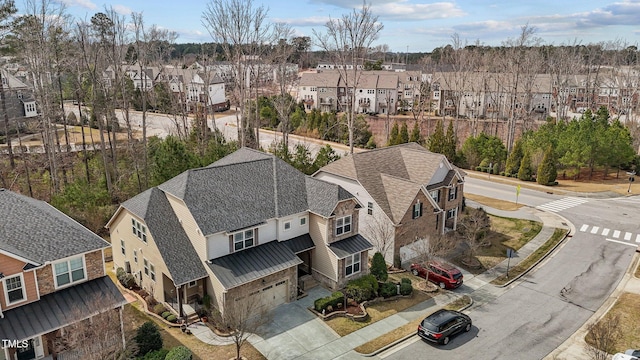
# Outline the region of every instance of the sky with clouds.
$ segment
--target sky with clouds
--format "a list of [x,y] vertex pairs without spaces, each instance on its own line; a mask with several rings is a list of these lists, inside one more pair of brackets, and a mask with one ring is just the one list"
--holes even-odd
[[[387,44],[392,52],[430,52],[436,47],[448,45],[453,34],[458,34],[463,41],[488,45],[499,45],[504,41],[517,36],[522,26],[527,25],[536,28],[535,35],[548,44],[579,43],[583,44],[618,40],[630,45],[637,45],[640,40],[640,0],[583,0],[579,1],[543,0],[470,0],[448,1],[410,0],[368,0],[372,11],[384,27],[374,45]],[[129,15],[133,12],[142,13],[146,23],[175,31],[179,36],[177,42],[211,42],[211,37],[202,22],[202,15],[206,8],[207,0],[54,0],[66,4],[68,14],[80,19],[86,19],[110,6],[120,14]],[[253,0],[254,7],[264,5],[268,10],[269,19],[273,22],[284,22],[292,25],[297,35],[313,37],[312,30],[321,31],[328,19],[338,17],[362,6],[362,0]],[[20,0],[15,3],[20,10]]]

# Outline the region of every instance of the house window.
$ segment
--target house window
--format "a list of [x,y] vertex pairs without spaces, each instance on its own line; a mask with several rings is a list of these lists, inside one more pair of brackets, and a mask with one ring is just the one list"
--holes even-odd
[[346,276],[350,276],[356,273],[360,272],[361,253],[357,253],[347,257],[345,260],[345,274]]
[[137,265],[138,261],[137,250],[134,249],[133,253],[134,259],[134,261]]
[[126,255],[125,243],[123,239],[121,239],[120,242],[121,247],[121,251],[122,255],[123,255],[127,256]]
[[342,234],[351,232],[351,215],[343,217],[337,219],[336,222],[336,235],[340,235]]
[[455,217],[457,212],[457,208],[453,208],[447,211],[447,219],[450,219]]
[[439,203],[439,197],[440,191],[438,190],[434,190],[430,192],[430,195],[435,202],[438,203]]
[[449,201],[451,201],[457,198],[457,187],[454,187],[449,189],[449,196],[448,194]]
[[368,202],[367,205],[367,211],[368,215],[372,215],[373,213],[373,204],[372,202]]
[[5,281],[5,298],[8,299],[7,305],[10,305],[26,300],[24,285],[24,281],[23,274],[21,273],[15,276],[6,278]]
[[151,280],[154,281],[156,280],[155,266],[151,263],[150,262],[149,267]]
[[147,259],[145,259],[147,258],[143,259],[143,263],[144,271],[145,275],[149,276],[149,263]]
[[250,229],[233,234],[234,247],[234,251],[238,251],[246,248],[254,246],[254,229]]
[[414,203],[412,217],[413,219],[421,217],[422,213],[422,203],[418,201],[415,205]]
[[197,286],[197,280],[193,281],[190,281],[188,285],[188,288],[192,288],[196,286]]
[[300,220],[300,226],[302,226],[306,225],[307,219],[306,217],[301,217]]
[[291,226],[291,222],[289,221],[288,221],[284,223],[284,229],[285,231],[290,230]]
[[85,275],[84,261],[82,255],[62,262],[57,263],[53,265],[54,270],[55,282],[56,287],[59,287],[85,280],[86,276]]
[[132,219],[132,230],[133,234],[139,238],[141,240],[146,243],[147,242],[146,231],[146,227],[140,223],[140,222],[133,218]]

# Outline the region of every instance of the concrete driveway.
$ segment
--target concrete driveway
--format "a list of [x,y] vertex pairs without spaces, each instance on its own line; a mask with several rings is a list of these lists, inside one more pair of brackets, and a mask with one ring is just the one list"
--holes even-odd
[[319,348],[340,338],[332,329],[308,310],[316,299],[330,295],[329,291],[319,286],[310,290],[308,296],[297,301],[281,305],[271,312],[272,319],[266,324],[257,329],[247,340],[266,357],[271,360],[276,360],[294,359],[302,357],[312,351],[314,357],[321,356],[318,352]]

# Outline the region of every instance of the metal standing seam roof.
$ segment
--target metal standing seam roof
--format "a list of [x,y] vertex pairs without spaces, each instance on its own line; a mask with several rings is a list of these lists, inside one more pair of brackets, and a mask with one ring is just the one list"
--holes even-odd
[[109,243],[66,215],[47,203],[4,189],[0,189],[0,249],[28,260],[34,264],[39,265],[75,255],[110,247]]
[[308,250],[315,249],[315,244],[311,238],[310,234],[304,234],[282,242],[284,244],[290,248],[293,253],[297,254]]
[[259,279],[277,272],[285,270],[303,263],[284,242],[271,241],[266,243],[240,251],[218,258],[207,261],[207,264],[217,278],[226,289],[233,288]]
[[115,285],[107,275],[103,277],[86,282],[42,296],[39,301],[34,302],[12,309],[3,311],[4,318],[0,318],[0,339],[10,339],[21,340],[48,333],[100,313],[125,305],[127,302]]
[[355,235],[336,242],[329,244],[329,249],[336,255],[338,259],[342,259],[354,254],[359,253],[366,250],[370,250],[374,247],[369,241],[360,234]]

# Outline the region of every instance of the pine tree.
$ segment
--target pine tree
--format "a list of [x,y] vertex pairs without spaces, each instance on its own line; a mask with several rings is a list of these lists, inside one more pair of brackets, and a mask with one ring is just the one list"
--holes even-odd
[[429,151],[436,153],[443,153],[444,151],[445,138],[443,125],[442,120],[438,120],[436,127],[433,134],[429,138],[429,148],[428,146]]
[[408,127],[405,121],[403,123],[400,129],[398,140],[398,144],[404,144],[409,142],[409,136]]
[[533,173],[531,155],[527,152],[526,151],[522,159],[518,173],[518,178],[521,180],[526,181],[530,181],[532,178]]
[[544,185],[553,185],[555,182],[557,177],[557,173],[555,157],[553,150],[550,145],[545,152],[543,159],[538,168],[537,175],[537,183]]
[[506,163],[505,174],[508,175],[512,175],[518,173],[522,159],[524,155],[523,150],[523,142],[521,138],[515,142],[515,144],[513,148],[507,159]]
[[414,126],[410,135],[409,142],[415,142],[421,144],[423,140],[421,134],[419,125],[417,121],[414,124]]
[[396,121],[394,124],[392,128],[390,133],[388,145],[390,146],[400,144],[396,141],[398,141],[399,133],[399,127]]
[[452,120],[450,120],[444,141],[444,148],[442,153],[446,156],[448,160],[453,161],[455,158],[456,154],[457,142],[457,138],[455,134]]

